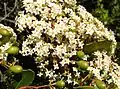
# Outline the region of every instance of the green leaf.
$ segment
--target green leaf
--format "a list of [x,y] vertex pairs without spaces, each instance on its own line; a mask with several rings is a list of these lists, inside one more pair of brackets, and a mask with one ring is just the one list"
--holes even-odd
[[88,44],[85,45],[83,49],[85,53],[89,53],[87,54],[94,52],[98,50],[101,51],[105,50],[109,53],[111,54],[112,52],[114,43],[111,41],[110,41],[104,40],[106,41],[95,42]]
[[35,75],[34,71],[33,71],[29,69],[27,70],[23,70],[22,75],[22,80],[21,78],[20,82],[18,82],[17,86],[14,88],[17,89],[22,86],[26,86],[32,84],[32,82],[34,79]]

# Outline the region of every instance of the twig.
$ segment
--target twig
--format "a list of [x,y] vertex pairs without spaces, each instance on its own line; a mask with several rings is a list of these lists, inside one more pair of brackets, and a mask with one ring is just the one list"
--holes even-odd
[[54,84],[50,84],[52,85],[48,85],[38,86],[25,86],[18,88],[21,89],[34,89],[45,88],[50,87],[56,85]]
[[[7,19],[3,19],[6,21],[13,23],[15,23],[15,21],[13,20]],[[5,17],[0,17],[0,19],[4,18]]]
[[7,14],[6,5],[7,7],[6,3],[4,3],[5,15],[7,15]]
[[0,22],[6,19],[15,9],[17,5],[17,0],[15,0],[15,3],[13,4],[15,4],[12,10],[10,11],[12,12],[10,12],[3,17],[0,21]]
[[83,85],[83,83],[90,75],[89,73],[86,77],[85,75],[85,79],[84,77],[80,84],[81,85]]
[[92,86],[79,86],[77,87],[73,87],[73,89],[78,89],[76,88],[81,89],[94,89],[94,87]]
[[50,86],[48,85],[44,86],[46,85],[42,86],[25,86],[18,88],[21,89],[32,89],[45,88]]

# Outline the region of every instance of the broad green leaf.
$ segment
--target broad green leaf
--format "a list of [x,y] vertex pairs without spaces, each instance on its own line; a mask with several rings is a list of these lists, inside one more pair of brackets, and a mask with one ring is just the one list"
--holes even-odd
[[32,70],[28,69],[30,70],[24,70],[22,73],[22,80],[21,78],[20,83],[19,81],[15,89],[17,89],[22,86],[26,86],[32,84],[33,79],[34,81],[35,74]]
[[114,44],[112,41],[102,41],[98,42],[95,42],[88,44],[85,45],[83,49],[85,53],[90,53],[94,52],[98,50],[101,51],[105,50],[109,53],[112,54],[110,53],[114,53],[111,51],[115,48],[113,48]]

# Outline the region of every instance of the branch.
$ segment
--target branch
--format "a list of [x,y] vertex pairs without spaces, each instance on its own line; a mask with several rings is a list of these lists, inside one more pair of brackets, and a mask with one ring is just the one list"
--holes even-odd
[[46,88],[51,86],[53,85],[45,85],[41,86],[25,86],[18,88],[21,89],[35,89]]
[[54,84],[40,86],[25,86],[18,88],[21,89],[37,89],[44,88],[51,87],[55,85],[55,83],[52,83]]
[[[10,12],[3,17],[0,21],[0,22],[4,20],[14,11],[17,6],[17,2],[19,1],[15,0],[15,3],[13,4],[15,4],[12,10],[10,11],[12,12]],[[4,6],[6,9],[5,5],[4,3]],[[5,11],[5,13],[6,13],[6,12]]]
[[[15,23],[15,21],[13,20],[7,19],[3,19],[6,21],[13,23]],[[4,18],[5,17],[0,17],[0,19]]]
[[6,3],[4,3],[5,15],[7,15],[7,14],[6,5],[7,7]]

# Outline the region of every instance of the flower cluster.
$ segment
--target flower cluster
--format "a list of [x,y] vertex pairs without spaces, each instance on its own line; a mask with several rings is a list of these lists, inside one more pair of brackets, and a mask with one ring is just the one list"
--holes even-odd
[[[111,61],[111,56],[108,56],[104,49],[103,48],[103,52],[99,52],[99,51],[94,52],[94,56],[95,56],[92,61],[90,59],[90,62],[88,57],[92,55],[86,53],[83,58],[77,59],[76,55],[78,51],[84,51],[84,47],[87,43],[88,44],[93,42],[106,41],[104,40],[113,42],[114,45],[109,45],[113,47],[112,48],[112,53],[114,53],[114,47],[113,46],[116,45],[116,41],[114,35],[114,33],[106,28],[104,26],[99,20],[94,17],[89,13],[88,13],[84,7],[80,5],[78,7],[76,4],[76,0],[23,0],[23,6],[24,10],[19,12],[19,13],[16,19],[16,26],[19,28],[17,29],[21,34],[25,32],[27,33],[22,37],[26,37],[25,38],[22,43],[22,48],[20,52],[23,56],[31,56],[35,59],[39,69],[40,69],[38,75],[40,77],[45,77],[49,79],[49,83],[53,83],[61,79],[65,81],[67,87],[70,86],[74,87],[78,84],[79,85],[80,80],[82,81],[81,75],[83,77],[91,72],[93,72],[94,76],[99,79],[103,80],[103,79],[109,72],[109,76],[111,76],[114,83],[120,87],[118,83],[120,81],[115,77],[117,76],[113,70],[117,67],[118,69],[115,71],[118,72],[120,70],[117,64]],[[89,62],[90,66],[87,72],[83,71],[84,70],[79,70],[77,63],[78,60],[85,60]],[[103,69],[103,75],[99,74]],[[92,49],[87,49],[90,50]],[[114,76],[111,75],[116,75]]]
[[15,33],[11,27],[5,26],[2,24],[0,24],[0,59],[5,60],[7,60],[8,53],[6,52],[8,48],[10,48],[13,44],[16,39],[16,37],[17,37]]
[[103,52],[97,51],[93,53],[94,57],[92,61],[90,61],[90,67],[87,69],[94,74],[94,76],[101,80],[103,80],[107,82],[108,84],[109,85],[113,83],[117,85],[118,87],[118,89],[120,89],[120,66],[116,63],[111,60],[112,58],[112,56],[108,56],[107,53],[108,52]]

